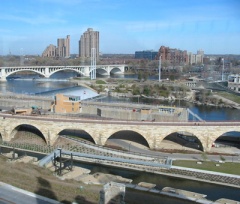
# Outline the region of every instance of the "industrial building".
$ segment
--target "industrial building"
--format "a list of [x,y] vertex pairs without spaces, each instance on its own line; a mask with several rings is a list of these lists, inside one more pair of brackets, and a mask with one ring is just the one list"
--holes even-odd
[[81,109],[81,105],[80,96],[69,96],[61,94],[56,94],[54,101],[54,103],[51,108],[52,112],[57,113],[80,113]]

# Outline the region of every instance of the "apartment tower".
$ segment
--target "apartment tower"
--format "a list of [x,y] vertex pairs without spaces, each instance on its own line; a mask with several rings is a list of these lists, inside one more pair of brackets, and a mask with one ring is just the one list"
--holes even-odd
[[91,56],[91,48],[95,48],[96,50],[96,59],[99,59],[99,32],[97,31],[93,31],[93,29],[92,28],[88,28],[87,31],[82,34],[79,43],[79,57],[86,58],[90,58]]
[[65,38],[61,38],[57,39],[57,48],[56,46],[51,44],[46,48],[42,54],[43,57],[58,57],[63,58],[61,57],[68,58],[70,57],[70,35],[66,35],[68,36]]
[[66,57],[66,58],[70,57],[70,35],[66,35],[68,36],[65,38],[61,38],[57,39],[57,56],[60,57]]

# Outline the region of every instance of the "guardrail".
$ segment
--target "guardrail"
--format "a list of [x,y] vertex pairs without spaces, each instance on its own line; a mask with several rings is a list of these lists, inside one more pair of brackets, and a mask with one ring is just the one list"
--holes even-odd
[[[147,161],[139,160],[129,159],[114,157],[103,156],[90,154],[75,152],[63,150],[61,150],[62,154],[65,155],[71,155],[77,157],[81,157],[85,158],[109,161],[116,162],[133,164],[138,165],[149,166],[154,167],[167,168],[171,168],[171,166],[169,162],[164,164],[154,161]],[[59,150],[55,150],[55,151],[51,153],[49,157],[45,157],[44,160],[40,161],[39,165],[40,164],[43,166],[47,164],[46,162],[49,161],[51,161],[52,157],[52,155],[57,154],[58,154]]]
[[89,142],[78,139],[63,135],[61,135],[61,136],[71,140],[76,141],[82,144],[86,144],[88,147],[93,148],[97,148],[97,150],[102,151],[108,152],[108,153],[124,155],[127,157],[137,156],[137,158],[142,157],[144,159],[151,160],[168,159],[168,157],[166,156],[158,156],[149,154],[145,154],[131,151],[128,152],[120,150],[109,148],[100,145],[94,144],[94,145]]

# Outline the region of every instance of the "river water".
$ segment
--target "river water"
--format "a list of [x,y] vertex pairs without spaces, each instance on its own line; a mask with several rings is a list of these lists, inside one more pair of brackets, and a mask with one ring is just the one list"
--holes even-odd
[[[45,96],[52,97],[57,93],[61,92],[70,95],[76,95],[80,96],[82,100],[98,96],[98,94],[84,87],[78,86],[77,85],[66,80],[71,77],[75,77],[78,75],[74,72],[57,72],[48,79],[39,79],[38,75],[23,76],[21,75],[14,75],[14,79],[9,77],[7,81],[0,84],[0,92],[12,92],[20,94],[28,94],[41,95]],[[240,121],[240,110],[233,109],[229,108],[223,108],[208,106],[197,105],[183,101],[164,101],[156,100],[141,98],[131,98],[133,99],[121,98],[108,97],[98,100],[104,102],[115,102],[113,101],[122,102],[126,102],[148,104],[154,104],[173,105],[177,107],[186,107],[193,111],[196,114],[206,121]],[[137,79],[137,75],[113,75],[112,78],[126,78]],[[150,76],[150,80],[157,80],[159,76]],[[190,121],[195,119],[190,117]],[[103,78],[110,77],[108,76],[103,76]],[[21,77],[17,79],[17,77]]]

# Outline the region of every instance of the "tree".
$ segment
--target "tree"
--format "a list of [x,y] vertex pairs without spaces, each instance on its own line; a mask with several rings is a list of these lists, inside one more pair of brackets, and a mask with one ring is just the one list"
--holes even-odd
[[144,71],[143,76],[144,81],[146,81],[148,78],[148,74],[149,73],[145,72]]
[[142,71],[139,71],[138,74],[138,79],[141,81],[143,77],[143,75]]
[[151,91],[149,87],[148,86],[144,86],[143,93],[144,95],[149,96],[149,95]]

